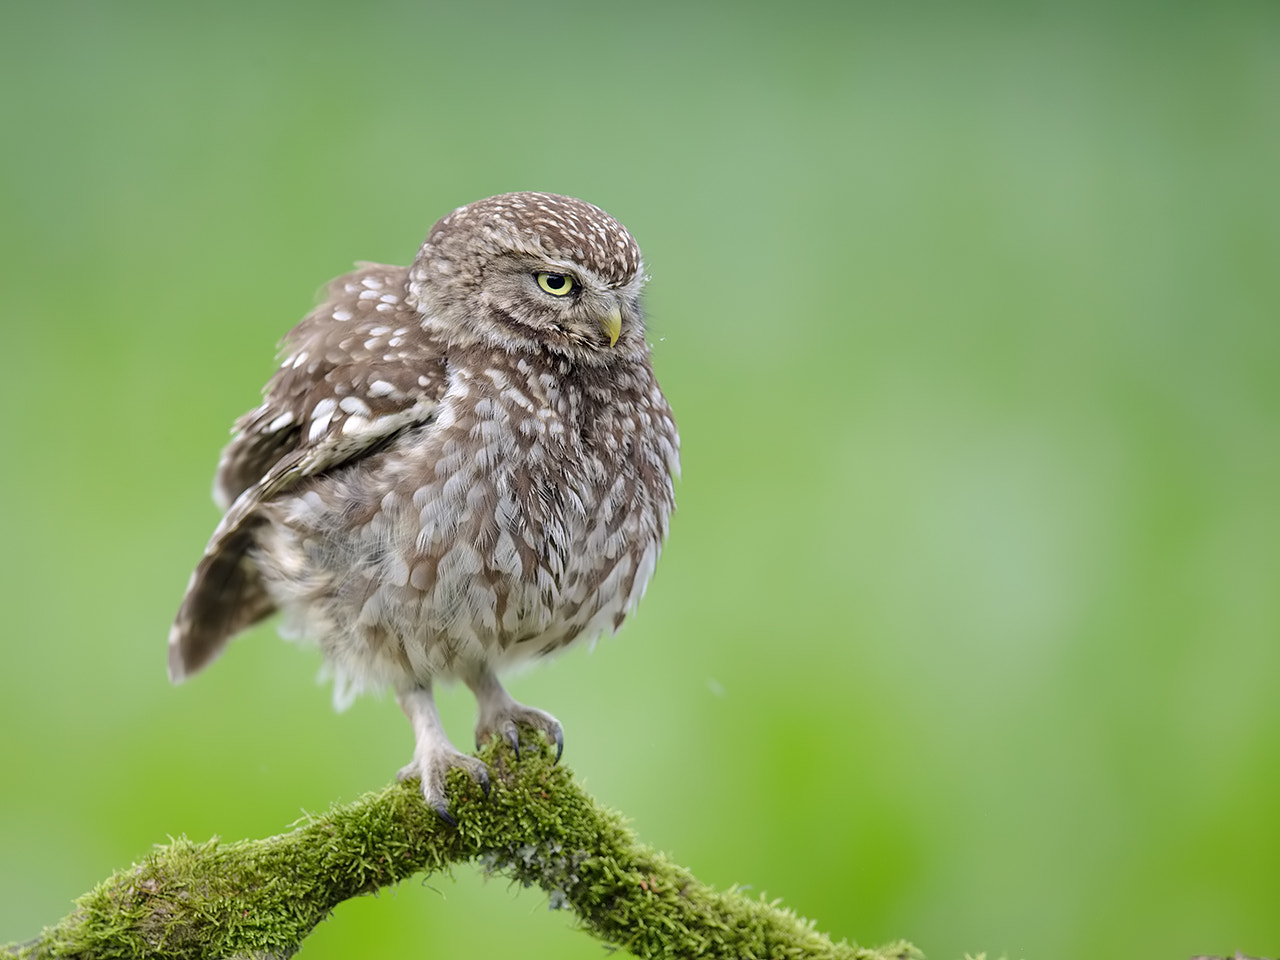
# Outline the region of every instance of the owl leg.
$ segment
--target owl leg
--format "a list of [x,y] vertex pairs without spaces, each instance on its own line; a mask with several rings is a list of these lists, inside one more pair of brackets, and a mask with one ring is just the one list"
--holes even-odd
[[563,750],[563,733],[561,723],[549,713],[517,702],[507,692],[491,669],[482,666],[473,675],[463,678],[476,697],[479,710],[476,732],[477,746],[496,736],[500,736],[508,742],[519,756],[519,742],[518,725],[524,724],[546,735],[555,747],[557,762]]
[[430,682],[424,686],[397,690],[397,702],[412,724],[415,737],[414,759],[399,771],[397,779],[404,780],[419,776],[424,799],[440,818],[451,826],[456,826],[456,821],[449,811],[444,792],[446,775],[452,767],[462,767],[481,785],[487,795],[489,787],[488,771],[483,762],[458,751],[448,738],[439,718]]

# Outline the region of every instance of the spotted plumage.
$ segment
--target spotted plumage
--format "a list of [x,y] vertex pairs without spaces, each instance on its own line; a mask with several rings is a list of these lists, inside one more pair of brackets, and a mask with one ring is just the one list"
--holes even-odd
[[368,264],[330,283],[325,301],[286,336],[282,363],[258,407],[241,417],[217,471],[213,495],[225,512],[187,590],[170,636],[170,676],[178,681],[209,663],[233,635],[279,609],[283,632],[318,642],[334,675],[338,703],[368,688],[391,686],[415,730],[415,754],[401,776],[419,776],[426,799],[448,820],[442,785],[448,768],[460,764],[484,780],[484,766],[454,749],[440,725],[431,690],[435,679],[461,679],[475,692],[479,706],[478,741],[497,734],[516,742],[516,723],[528,723],[561,743],[560,724],[547,713],[512,701],[496,677],[504,667],[615,631],[638,602],[654,570],[673,506],[672,477],[678,469],[678,438],[672,415],[651,369],[639,301],[644,275],[639,249],[623,225],[589,203],[549,194],[517,193],[462,206],[435,224],[410,268]]

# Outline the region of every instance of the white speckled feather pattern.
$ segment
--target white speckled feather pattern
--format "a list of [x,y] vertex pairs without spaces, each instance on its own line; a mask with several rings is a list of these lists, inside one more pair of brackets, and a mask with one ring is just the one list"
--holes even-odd
[[[643,593],[668,526],[674,443],[635,444],[636,427],[660,437],[653,421],[672,422],[648,366],[638,365],[602,384],[599,374],[558,377],[538,361],[480,348],[447,363],[447,385],[433,421],[400,434],[395,444],[350,466],[312,478],[261,509],[267,522],[255,556],[272,595],[286,613],[289,632],[318,639],[343,683],[354,691],[413,678],[454,677],[480,662],[499,667],[615,630]],[[625,426],[615,400],[620,389],[628,400]]]

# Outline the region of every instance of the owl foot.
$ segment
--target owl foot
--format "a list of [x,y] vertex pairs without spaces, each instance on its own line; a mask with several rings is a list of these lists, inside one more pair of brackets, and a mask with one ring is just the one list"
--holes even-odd
[[496,736],[500,736],[513,748],[518,760],[520,752],[519,726],[524,725],[544,734],[555,748],[555,759],[557,763],[563,751],[563,732],[561,723],[550,713],[512,701],[511,707],[486,718],[483,713],[476,729],[477,747]]
[[457,826],[457,821],[450,811],[445,796],[446,773],[453,767],[461,767],[480,785],[487,797],[490,789],[489,774],[486,764],[475,758],[461,753],[450,745],[445,749],[432,749],[425,752],[420,744],[415,750],[414,759],[398,771],[397,780],[404,781],[416,777],[420,779],[424,801],[448,826]]
[[413,726],[415,737],[414,759],[397,773],[400,781],[419,777],[424,800],[447,825],[456,826],[456,818],[451,814],[445,796],[446,777],[450,768],[461,767],[482,787],[486,796],[489,792],[489,773],[485,764],[476,758],[463,754],[454,747],[443,729],[434,702],[432,689],[428,686],[397,691],[397,701]]
[[500,737],[510,744],[518,758],[520,753],[519,730],[521,724],[544,734],[555,748],[555,759],[557,763],[563,751],[563,729],[559,721],[549,713],[520,703],[511,698],[491,671],[487,670],[467,682],[477,699],[479,717],[476,729],[477,747],[495,737]]

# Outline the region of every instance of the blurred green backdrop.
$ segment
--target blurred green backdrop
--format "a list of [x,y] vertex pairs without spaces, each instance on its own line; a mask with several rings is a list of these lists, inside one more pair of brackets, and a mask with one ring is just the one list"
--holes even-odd
[[[170,835],[255,837],[386,782],[412,749],[409,728],[389,697],[334,715],[314,656],[256,630],[190,685],[172,690],[164,677],[167,625],[216,516],[206,491],[231,419],[255,403],[279,336],[307,311],[322,283],[358,258],[405,263],[435,218],[484,194],[532,188],[582,195],[628,223],[646,251],[655,363],[682,425],[685,469],[671,542],[645,604],[621,637],[515,679],[512,691],[565,721],[568,762],[591,790],[707,881],[777,896],[833,934],[871,944],[906,936],[936,959],[982,950],[1032,959],[1280,951],[1280,80],[1280,7],[1273,3],[1132,6],[663,3],[172,3],[58,1],[7,7],[0,32],[4,327],[0,689],[0,941],[27,937],[67,912],[70,899]],[[602,956],[543,896],[462,870],[341,907],[302,956]],[[457,689],[444,696],[445,723],[466,744],[473,703]]]

